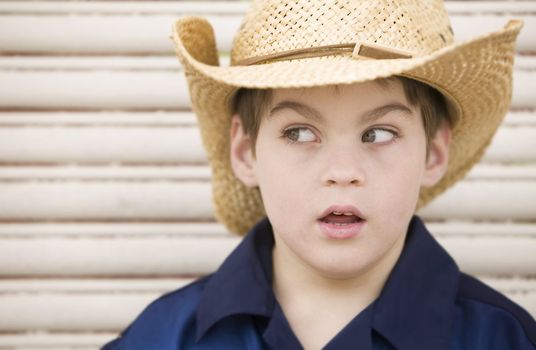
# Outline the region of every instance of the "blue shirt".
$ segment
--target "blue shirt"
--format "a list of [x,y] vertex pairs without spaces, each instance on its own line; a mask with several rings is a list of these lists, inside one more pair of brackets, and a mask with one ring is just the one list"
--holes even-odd
[[[323,349],[352,349],[369,350],[388,349],[407,350],[510,349],[521,350],[536,349],[536,322],[527,312],[501,294],[472,277],[460,272],[452,258],[435,240],[418,217],[414,216],[410,223],[404,248],[379,297],[342,329]],[[272,249],[274,244],[272,228],[268,220],[264,219],[251,230],[215,273],[159,298],[146,308],[138,318],[115,340],[104,346],[106,350],[246,349],[302,349],[301,345],[291,329],[272,291]]]

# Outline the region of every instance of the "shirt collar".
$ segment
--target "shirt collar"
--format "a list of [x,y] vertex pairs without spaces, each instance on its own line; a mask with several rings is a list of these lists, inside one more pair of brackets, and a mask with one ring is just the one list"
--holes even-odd
[[[414,216],[410,222],[404,248],[380,295],[373,304],[372,327],[398,349],[402,350],[419,348],[436,349],[447,348],[454,318],[455,300],[458,284],[459,270],[452,258],[435,240],[418,217]],[[272,249],[274,243],[272,229],[268,220],[264,219],[251,230],[237,247],[208,281],[202,294],[197,314],[197,339],[201,338],[212,325],[229,316],[237,314],[247,314],[271,317],[276,302],[272,289]]]
[[247,314],[271,317],[275,302],[275,298],[272,289],[272,249],[274,244],[271,223],[265,218],[250,230],[239,245],[226,259],[208,281],[202,294],[196,317],[197,323],[197,340],[201,338],[211,326],[226,317],[237,314]]
[[373,328],[379,332],[399,350],[413,349],[446,349],[450,345],[449,341],[454,320],[455,303],[459,279],[459,270],[455,262],[445,250],[436,241],[418,217],[414,216],[409,225],[404,249],[397,263],[391,273],[378,299],[374,310],[373,321]]

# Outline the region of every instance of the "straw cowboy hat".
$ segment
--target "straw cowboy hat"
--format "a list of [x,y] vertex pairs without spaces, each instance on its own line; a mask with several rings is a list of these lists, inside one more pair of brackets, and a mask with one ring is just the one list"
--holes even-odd
[[512,70],[516,38],[522,26],[522,21],[511,21],[498,31],[463,42],[455,42],[447,13],[441,0],[384,0],[380,1],[352,0],[261,0],[254,1],[235,37],[232,50],[230,66],[220,66],[213,30],[208,21],[199,17],[186,17],[175,22],[172,32],[172,39],[188,81],[193,108],[197,115],[204,145],[212,168],[215,214],[232,232],[244,234],[265,214],[258,189],[245,187],[233,174],[230,164],[229,144],[230,114],[229,103],[238,88],[287,88],[356,83],[396,75],[404,76],[429,84],[444,94],[448,101],[452,113],[456,113],[458,121],[454,128],[448,169],[442,180],[434,187],[421,190],[418,207],[422,207],[457,181],[481,158],[508,109],[512,93]]

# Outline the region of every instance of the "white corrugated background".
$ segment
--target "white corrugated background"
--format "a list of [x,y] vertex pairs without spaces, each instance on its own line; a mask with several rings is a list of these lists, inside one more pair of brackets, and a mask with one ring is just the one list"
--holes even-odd
[[[169,38],[172,22],[181,15],[197,13],[205,16],[214,24],[221,51],[224,56],[248,3],[239,1],[196,2],[176,1],[0,1],[0,349],[95,349],[125,327],[152,299],[215,269],[239,240],[214,221],[210,197],[210,177],[184,79]],[[501,27],[510,18],[523,18],[526,25],[519,39],[515,70],[515,88],[512,108],[483,161],[462,181],[420,213],[431,230],[467,272],[477,275],[536,314],[536,3],[531,1],[446,1],[458,40]]]

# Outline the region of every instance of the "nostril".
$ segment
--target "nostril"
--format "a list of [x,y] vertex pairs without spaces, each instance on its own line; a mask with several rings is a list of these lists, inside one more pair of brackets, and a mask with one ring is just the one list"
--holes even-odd
[[331,167],[322,175],[321,180],[324,185],[333,186],[333,185],[348,186],[362,186],[365,181],[365,175],[362,169],[357,169],[357,166],[354,167],[350,165],[345,166],[347,167],[339,166],[341,167]]
[[347,181],[337,180],[331,179],[327,179],[326,182],[326,184],[330,186],[333,185],[350,185],[357,186],[362,184],[362,181],[358,179],[354,179]]

